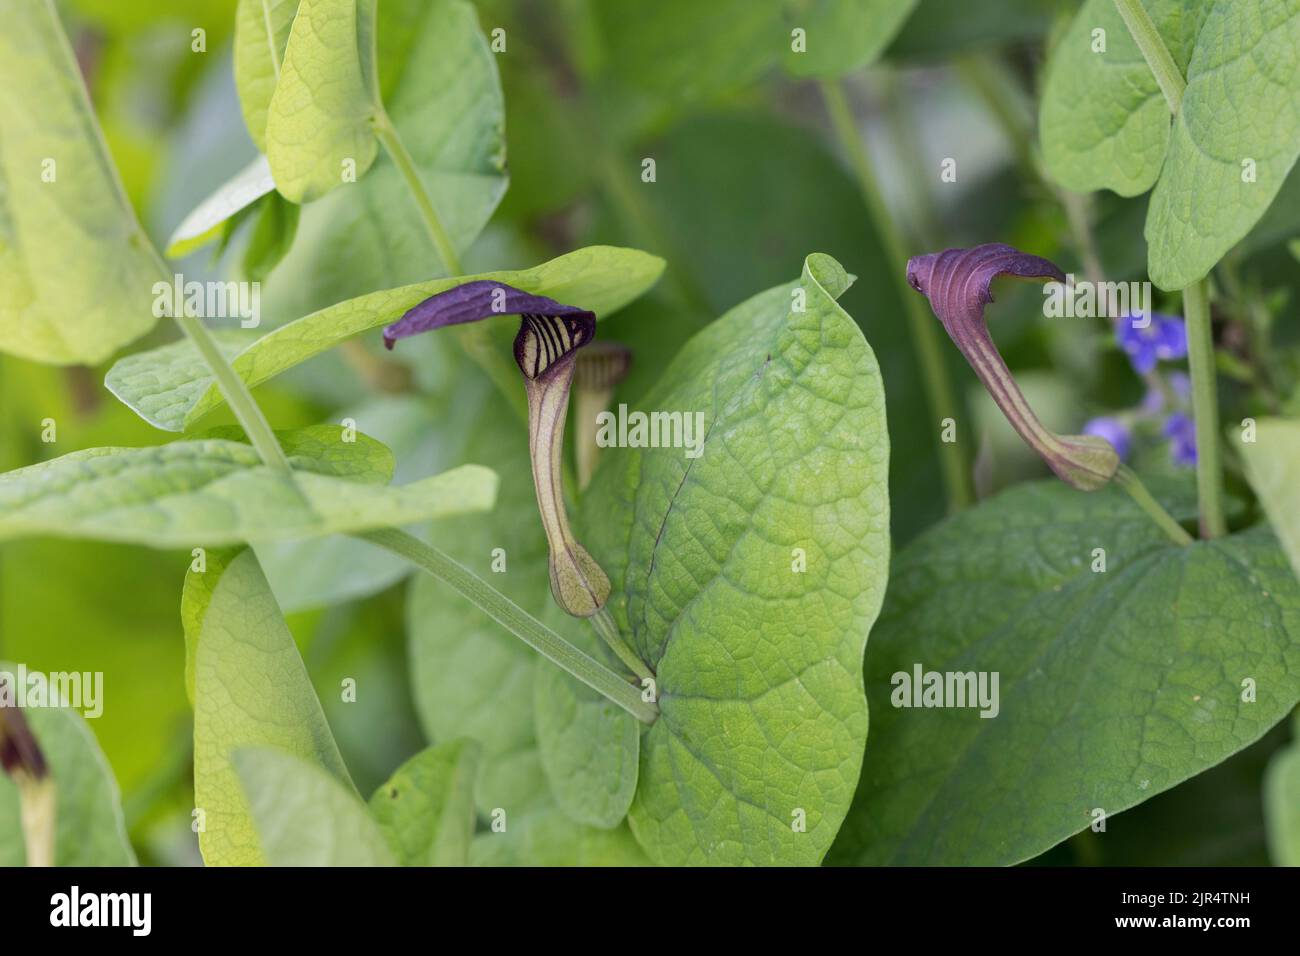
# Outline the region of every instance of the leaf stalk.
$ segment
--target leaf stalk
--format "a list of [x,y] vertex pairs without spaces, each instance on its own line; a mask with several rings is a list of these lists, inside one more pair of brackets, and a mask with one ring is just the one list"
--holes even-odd
[[445,553],[399,529],[385,528],[356,535],[361,538],[400,555],[436,578],[446,583],[514,635],[564,670],[644,723],[651,724],[658,718],[658,705],[643,700],[640,691],[616,672],[583,652]]

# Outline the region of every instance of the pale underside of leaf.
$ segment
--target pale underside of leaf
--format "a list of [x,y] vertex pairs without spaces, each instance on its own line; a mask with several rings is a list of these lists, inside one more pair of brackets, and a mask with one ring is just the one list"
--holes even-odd
[[279,867],[348,867],[393,866],[398,865],[380,829],[354,791],[316,763],[267,746],[236,749],[233,760],[267,864]]
[[0,140],[0,349],[35,361],[60,364],[98,363],[154,326],[152,283],[162,278],[157,259],[128,202],[90,106],[77,65],[50,0],[33,0],[8,6],[4,29],[0,33],[0,114],[5,118]]
[[266,157],[259,155],[192,210],[177,227],[168,242],[165,255],[174,258],[184,256],[217,238],[225,221],[274,190],[275,186]]
[[[242,442],[220,439],[179,442],[157,447],[88,449],[0,476],[0,539],[34,535],[76,537],[183,548],[290,539],[363,530],[490,508],[497,484],[492,471],[468,465],[403,486],[387,486],[375,472],[374,441],[352,452],[341,428],[320,426],[306,430],[296,448],[289,432],[292,476],[264,466],[253,449]],[[383,448],[380,461],[391,469],[391,460]]]
[[[663,260],[637,250],[598,246],[581,249],[529,269],[434,280],[369,294],[322,309],[279,328],[257,340],[232,360],[234,370],[253,387],[349,338],[392,322],[427,297],[473,280],[496,280],[528,292],[580,305],[602,316],[615,311],[651,287],[665,268]],[[223,403],[222,395],[188,345],[179,343],[125,358],[109,373],[110,390],[154,426],[180,432]]]
[[193,682],[195,807],[204,814],[204,828],[199,833],[200,847],[207,865],[254,865],[266,862],[233,761],[236,750],[269,745],[313,761],[350,788],[351,783],[297,648],[253,553],[246,549],[231,555],[209,551],[206,570],[188,572],[181,614],[186,627],[187,668]]

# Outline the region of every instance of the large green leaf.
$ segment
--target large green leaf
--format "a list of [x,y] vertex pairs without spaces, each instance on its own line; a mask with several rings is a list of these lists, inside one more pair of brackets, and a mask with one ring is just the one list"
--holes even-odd
[[300,203],[318,199],[344,183],[345,164],[350,164],[350,173],[359,179],[371,166],[379,149],[372,124],[382,109],[369,46],[375,41],[375,0],[300,0],[268,111],[266,127],[266,151],[277,189],[290,201]]
[[[936,527],[899,555],[894,562],[888,599],[867,654],[866,679],[874,714],[871,741],[855,805],[828,860],[861,864],[1010,864],[1032,857],[1093,823],[1097,812],[1116,814],[1206,769],[1257,740],[1300,699],[1300,588],[1267,527],[1182,547],[1172,546],[1140,509],[1116,489],[1084,495],[1052,483],[1020,485]],[[999,675],[997,717],[981,718],[979,707],[907,708],[894,706],[898,674],[912,675],[918,666],[924,671]]]
[[[613,828],[625,819],[637,785],[641,724],[627,712],[548,661],[539,658],[533,682],[535,698],[535,729],[539,751],[551,792],[560,808],[574,821],[599,828]],[[604,648],[587,621],[571,618],[552,603],[541,620],[593,657],[602,658],[615,670],[625,670]]]
[[477,774],[479,749],[473,741],[461,740],[426,749],[404,763],[372,796],[369,803],[371,812],[388,838],[402,866],[467,866],[475,824],[473,784]]
[[[1051,54],[1040,109],[1040,129],[1044,161],[1053,177],[1065,188],[1082,193],[1104,188],[1128,197],[1148,191],[1157,181],[1170,140],[1171,118],[1169,108],[1150,69],[1112,0],[1087,0]],[[1144,4],[1165,40],[1179,69],[1185,71],[1199,30],[1210,5],[1197,0],[1148,0]]]
[[379,443],[358,434],[355,442],[342,441],[343,429],[336,426],[317,426],[279,435],[294,470],[290,476],[264,465],[249,444],[223,438],[177,442],[157,447],[89,449],[0,475],[0,539],[32,535],[92,538],[165,547],[217,546],[245,542],[272,541],[364,530],[490,508],[495,496],[496,477],[484,467],[466,466],[404,486],[384,485],[392,466],[391,455]]
[[[427,574],[413,578],[409,591],[408,622],[413,692],[422,724],[432,741],[445,741],[465,737],[477,741],[483,750],[474,797],[482,814],[501,809],[514,818],[549,798],[535,738],[533,718],[536,654],[476,607]],[[536,617],[554,602],[549,591],[546,548],[529,469],[527,430],[495,393],[488,392],[485,404],[462,405],[460,412],[478,423],[465,455],[494,463],[501,480],[496,506],[490,516],[445,519],[434,524],[431,541]]]
[[157,259],[126,198],[94,116],[74,57],[50,0],[6,4],[4,29],[0,33],[0,349],[32,360],[63,364],[100,362],[154,326],[152,283],[162,279]]
[[239,0],[236,13],[233,55],[235,81],[245,122],[250,136],[259,150],[265,152],[267,118],[294,17],[298,7],[298,0]]
[[476,866],[513,866],[536,867],[561,866],[592,867],[627,867],[652,865],[625,825],[612,829],[592,828],[575,822],[555,808],[546,807],[514,819],[507,818],[505,831],[490,831],[476,837],[471,847],[470,862]]
[[1300,421],[1276,418],[1257,420],[1253,442],[1241,442],[1240,448],[1249,481],[1264,508],[1297,576],[1300,577]]
[[[383,0],[378,9],[377,70],[383,105],[412,159],[440,219],[454,246],[463,252],[477,238],[505,191],[504,108],[495,59],[479,26],[474,6],[462,0]],[[277,324],[360,294],[424,280],[439,274],[441,266],[408,185],[390,156],[381,152],[367,174],[303,208],[295,245],[266,283],[262,308],[269,322]]]
[[[45,757],[55,788],[55,864],[59,866],[134,866],[135,856],[127,837],[116,781],[86,721],[75,711],[58,707],[28,707],[23,713]],[[8,775],[0,774],[0,861],[0,866],[23,866],[25,861],[18,793]],[[13,675],[14,665],[0,662],[0,671]]]
[[318,764],[272,747],[239,748],[233,754],[233,763],[245,796],[256,834],[268,865],[280,867],[321,867],[393,866],[397,865],[381,830],[356,794]]
[[[818,139],[805,130],[756,115],[709,114],[680,124],[653,145],[660,178],[653,188],[664,247],[651,250],[665,256],[679,276],[701,291],[709,310],[701,320],[718,316],[759,289],[783,283],[808,249],[815,248],[853,266],[857,281],[844,295],[840,304],[860,324],[880,363],[888,408],[911,410],[926,407],[924,380],[906,322],[898,320],[905,308],[877,229],[861,199],[859,187]],[[903,414],[890,419],[890,505],[892,539],[901,544],[945,516],[936,429],[918,428]],[[600,332],[631,345],[636,359],[622,395],[635,400],[654,383],[682,343],[700,327],[684,321],[679,311],[646,299],[615,318]],[[700,220],[733,224],[725,243],[698,226]],[[776,182],[818,183],[816,190],[771,189]]]
[[856,324],[834,301],[851,281],[836,261],[816,254],[806,260],[802,280],[769,290],[736,307],[689,342],[640,408],[703,414],[707,434],[699,457],[689,459],[682,448],[609,450],[582,502],[588,546],[615,583],[610,607],[657,678],[660,717],[642,736],[639,782],[628,822],[651,858],[660,863],[819,863],[851,802],[866,739],[868,713],[858,664],[883,594],[889,553],[888,452],[883,389],[875,359]]
[[234,554],[208,551],[206,571],[188,573],[181,604],[187,649],[187,678],[194,704],[194,772],[195,808],[203,813],[198,842],[207,865],[248,865],[266,862],[232,758],[238,749],[271,745],[316,762],[350,787],[350,781],[297,648],[252,551],[242,550]]
[[[605,315],[624,306],[654,284],[663,270],[663,259],[634,250],[593,245],[528,269],[486,273],[459,278],[433,280],[368,294],[309,314],[264,336],[242,351],[231,364],[250,386],[257,385],[355,335],[391,323],[410,308],[434,294],[473,280],[494,280]],[[107,382],[116,396],[156,427],[179,432],[224,402],[220,392],[190,346],[177,343],[124,359],[110,371]]]
[[1263,0],[1254,4],[1216,0],[1203,24],[1187,69],[1187,85],[1162,174],[1152,194],[1146,227],[1151,281],[1163,289],[1180,289],[1204,277],[1227,251],[1243,238],[1268,209],[1300,155],[1300,0]]

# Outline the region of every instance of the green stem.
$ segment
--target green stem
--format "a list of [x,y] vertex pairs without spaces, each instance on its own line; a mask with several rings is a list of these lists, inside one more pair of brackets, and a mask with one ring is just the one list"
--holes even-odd
[[289,463],[261,409],[253,398],[242,378],[234,371],[207,329],[199,319],[186,315],[182,312],[175,319],[212,372],[221,393],[264,463],[268,466],[287,473],[291,470]]
[[400,171],[416,203],[427,231],[447,273],[452,276],[459,276],[463,271],[454,246],[435,209],[412,158],[387,114],[381,110],[373,119],[373,127],[376,135]]
[[[854,169],[865,202],[884,245],[890,271],[907,314],[930,411],[941,420],[948,417],[956,418],[958,406],[945,368],[938,323],[928,312],[924,301],[906,282],[907,258],[902,237],[880,193],[870,159],[863,145],[842,87],[837,80],[822,80],[820,86],[834,130]],[[957,510],[972,504],[973,496],[968,469],[960,448],[956,443],[939,442],[940,459],[950,510]]]
[[595,630],[625,666],[641,680],[653,679],[653,674],[623,639],[615,622],[607,606],[603,606],[589,618]]
[[1167,535],[1174,544],[1184,546],[1192,543],[1193,539],[1188,533],[1159,503],[1149,492],[1134,472],[1125,465],[1120,465],[1114,476],[1115,483],[1125,489],[1133,499]]
[[1187,332],[1190,376],[1197,448],[1197,479],[1201,536],[1209,538],[1226,534],[1226,524],[1223,512],[1219,447],[1219,421],[1208,289],[1208,277],[1183,289],[1184,310]]
[[1139,0],[1113,0],[1129,31],[1151,69],[1173,115],[1178,115],[1186,86],[1186,82],[1144,6]]
[[[265,465],[288,474],[292,470],[266,418],[240,375],[236,373],[201,320],[186,314],[182,305],[174,319],[182,331],[194,346],[211,372],[223,397]],[[172,278],[165,263],[152,244],[141,232],[139,242],[153,256],[164,279],[170,284]]]
[[446,554],[399,529],[385,528],[356,535],[405,558],[451,587],[525,643],[570,674],[630,713],[645,724],[653,723],[658,715],[658,706],[643,700],[639,690],[605,665],[587,655]]

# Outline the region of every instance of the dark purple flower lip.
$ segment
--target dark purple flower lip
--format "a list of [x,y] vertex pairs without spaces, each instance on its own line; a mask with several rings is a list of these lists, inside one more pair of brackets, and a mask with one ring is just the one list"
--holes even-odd
[[1119,457],[1109,442],[1095,435],[1059,436],[1047,429],[1032,411],[991,338],[984,316],[985,306],[994,300],[989,287],[996,276],[1067,281],[1064,273],[1053,263],[1000,242],[913,257],[907,265],[907,280],[914,289],[927,296],[938,319],[1013,427],[1063,481],[1086,491],[1106,485],[1119,466]]
[[396,322],[386,327],[383,334],[386,348],[392,349],[398,339],[449,326],[479,321],[497,316],[517,315],[522,318],[514,344],[515,359],[525,378],[532,380],[542,377],[595,337],[596,316],[593,312],[561,303],[547,297],[531,294],[494,280],[475,280],[429,297],[409,310]]
[[[9,776],[25,775],[34,780],[44,779],[49,771],[41,750],[25,719],[21,709],[16,705],[0,704],[0,769]],[[1,701],[5,694],[0,694]]]

